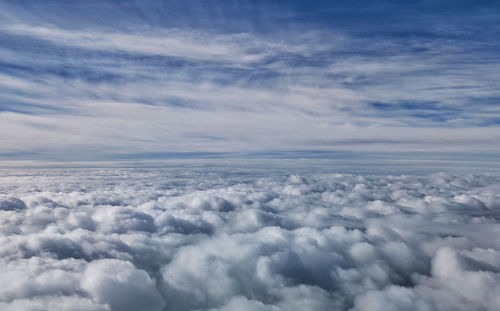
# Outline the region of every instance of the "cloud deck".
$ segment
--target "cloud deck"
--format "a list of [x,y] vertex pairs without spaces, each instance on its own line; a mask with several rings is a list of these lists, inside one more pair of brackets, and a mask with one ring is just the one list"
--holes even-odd
[[181,174],[166,169],[112,169],[6,170],[0,179],[0,309],[5,310],[374,310],[493,310],[500,304],[500,209],[500,178],[486,174],[468,175],[437,174],[425,176],[370,176],[342,174],[260,175],[249,173],[241,174],[225,169],[212,171],[186,170]]

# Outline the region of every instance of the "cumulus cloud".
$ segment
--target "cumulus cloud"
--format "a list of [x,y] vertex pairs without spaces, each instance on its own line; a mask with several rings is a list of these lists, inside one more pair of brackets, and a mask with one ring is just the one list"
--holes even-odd
[[98,301],[108,304],[112,310],[161,310],[165,303],[155,287],[155,283],[144,270],[136,269],[132,263],[113,259],[94,260],[88,264],[81,281],[81,287]]
[[242,174],[220,169],[214,171],[134,169],[66,169],[11,171],[0,178],[0,309],[6,310],[369,310],[495,310],[500,302],[500,242],[495,237],[499,235],[500,178],[493,175],[448,174],[388,176],[336,174]]

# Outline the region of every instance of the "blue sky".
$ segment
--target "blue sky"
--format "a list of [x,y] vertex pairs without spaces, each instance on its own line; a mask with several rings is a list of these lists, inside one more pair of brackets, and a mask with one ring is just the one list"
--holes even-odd
[[78,159],[125,157],[153,154],[255,153],[300,151],[498,153],[500,146],[500,3],[485,1],[0,1],[0,157],[11,159],[30,157]]

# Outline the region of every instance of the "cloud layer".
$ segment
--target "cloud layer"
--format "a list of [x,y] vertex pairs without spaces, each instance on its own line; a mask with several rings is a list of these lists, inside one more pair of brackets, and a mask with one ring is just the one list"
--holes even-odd
[[216,168],[204,169],[194,167],[178,169],[59,169],[3,170],[0,184],[0,309],[6,310],[366,310],[497,310],[500,294],[500,242],[495,237],[499,236],[500,202],[500,178],[492,175],[478,174],[412,176],[328,174],[265,174]]

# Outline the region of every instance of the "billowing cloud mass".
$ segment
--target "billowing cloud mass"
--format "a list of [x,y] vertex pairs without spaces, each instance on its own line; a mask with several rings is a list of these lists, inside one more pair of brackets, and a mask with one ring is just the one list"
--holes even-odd
[[0,309],[5,310],[348,310],[498,310],[500,297],[500,177],[486,174],[379,175],[319,174],[274,174],[216,168],[204,169],[194,166],[180,169],[38,169],[25,170],[3,169],[0,184]]

